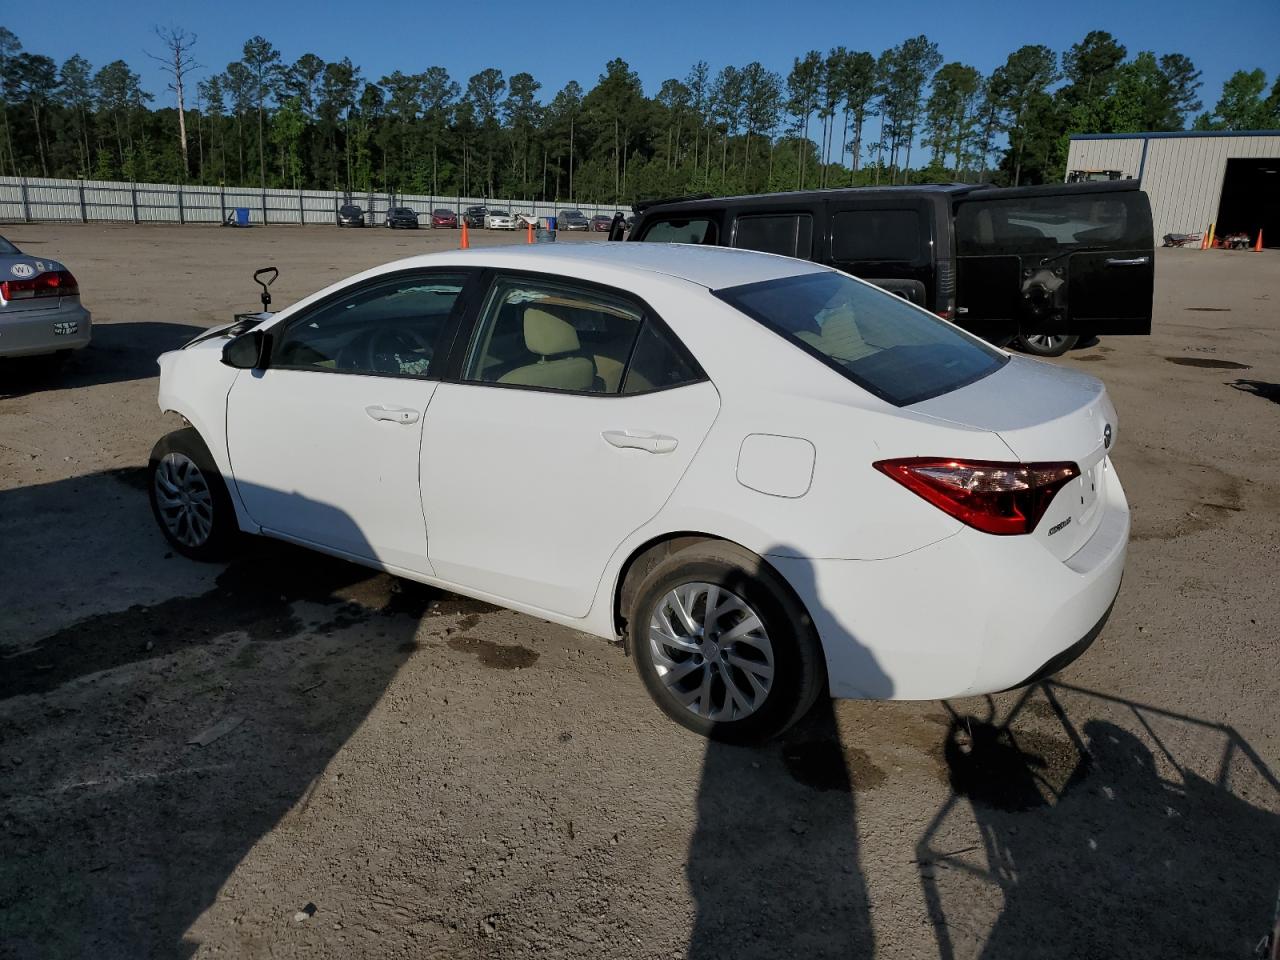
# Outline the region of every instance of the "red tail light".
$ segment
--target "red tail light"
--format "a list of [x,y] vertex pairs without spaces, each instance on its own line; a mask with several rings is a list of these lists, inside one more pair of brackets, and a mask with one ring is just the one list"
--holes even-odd
[[30,279],[11,280],[0,281],[0,298],[7,302],[15,300],[49,297],[75,296],[79,294],[77,281],[69,271],[61,270],[42,274]]
[[873,466],[946,513],[981,531],[998,535],[1018,535],[1032,532],[1059,490],[1081,472],[1074,462],[1013,463],[918,457],[874,462]]

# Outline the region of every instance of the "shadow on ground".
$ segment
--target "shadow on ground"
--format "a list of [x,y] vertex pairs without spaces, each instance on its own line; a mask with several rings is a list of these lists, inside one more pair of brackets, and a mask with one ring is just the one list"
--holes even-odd
[[204,331],[205,327],[187,324],[156,322],[95,323],[92,342],[87,348],[76,351],[63,360],[51,357],[17,358],[0,359],[0,397],[13,397],[55,389],[67,389],[150,378],[158,375],[157,357],[162,353],[179,347]]
[[[955,712],[943,750],[953,793],[918,844],[921,881],[942,960],[973,955],[985,958],[1176,957],[1245,957],[1268,927],[1280,878],[1275,852],[1280,849],[1280,783],[1233,728],[1051,681],[1026,691],[1002,720],[996,720],[993,700],[984,718]],[[1180,758],[1182,753],[1219,756],[1216,770],[1195,769]],[[973,915],[973,905],[994,900],[1004,906],[989,925]]]
[[[327,765],[362,722],[419,641],[415,639],[423,613],[465,613],[463,630],[489,608],[285,544],[251,539],[205,594],[89,616],[47,635],[34,636],[0,662],[0,918],[5,957],[187,957],[199,946],[184,937],[255,843],[305,803]],[[24,509],[40,509],[40,488],[20,490]],[[272,904],[286,922],[305,904]],[[203,745],[191,741],[222,724],[225,731]],[[50,504],[57,500],[57,483],[43,492]],[[74,592],[74,578],[60,587]]]
[[1274,403],[1280,404],[1280,383],[1276,383],[1247,379],[1238,379],[1227,384],[1235,389],[1249,393]]

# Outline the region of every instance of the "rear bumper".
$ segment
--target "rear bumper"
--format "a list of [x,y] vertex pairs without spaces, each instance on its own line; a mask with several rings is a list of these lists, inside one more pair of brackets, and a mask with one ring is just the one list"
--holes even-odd
[[64,350],[82,349],[90,343],[92,332],[91,313],[82,306],[77,304],[44,310],[19,311],[10,315],[0,314],[0,357],[19,357],[49,354]]
[[1129,510],[1119,479],[1113,474],[1107,487],[1105,511],[1092,537],[1064,563],[1030,537],[993,537],[968,528],[934,544],[893,559],[875,561],[813,560],[770,556],[768,561],[786,577],[807,607],[822,641],[833,697],[888,699],[933,699],[991,693],[1030,683],[1062,668],[1084,652],[1101,631],[1117,595],[1125,562],[1130,524]]

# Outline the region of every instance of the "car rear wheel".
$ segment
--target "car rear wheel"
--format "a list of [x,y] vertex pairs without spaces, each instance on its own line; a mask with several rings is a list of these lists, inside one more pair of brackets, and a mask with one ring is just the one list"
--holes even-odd
[[1076,345],[1080,338],[1072,335],[1054,335],[1040,334],[1038,335],[1020,335],[1016,338],[1015,344],[1018,349],[1024,352],[1043,357],[1055,357],[1062,356]]
[[671,553],[646,573],[627,616],[634,658],[643,683],[660,708],[676,722],[704,736],[733,743],[759,743],[779,734],[806,713],[825,688],[825,670],[821,649],[810,619],[782,577],[760,558],[735,544],[707,540]]
[[153,514],[165,537],[177,552],[195,560],[212,561],[224,559],[231,551],[238,533],[234,509],[225,484],[206,445],[194,429],[188,428],[169,433],[156,444],[150,456],[148,492]]

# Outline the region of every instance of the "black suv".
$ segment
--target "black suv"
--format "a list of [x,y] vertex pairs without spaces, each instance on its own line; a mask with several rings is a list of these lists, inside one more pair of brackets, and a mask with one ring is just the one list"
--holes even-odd
[[481,205],[467,207],[464,211],[461,217],[461,222],[470,228],[483,228],[487,212],[487,208]]
[[692,197],[635,204],[637,218],[629,240],[712,244],[784,254],[831,265],[902,296],[991,341],[1005,345],[1016,338],[1021,349],[1052,357],[1066,352],[1083,336],[1150,333],[1154,271],[1153,227],[1149,200],[1134,180],[1011,188],[959,184],[825,190],[722,198]]

